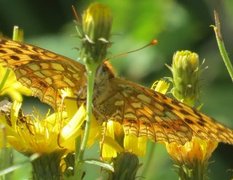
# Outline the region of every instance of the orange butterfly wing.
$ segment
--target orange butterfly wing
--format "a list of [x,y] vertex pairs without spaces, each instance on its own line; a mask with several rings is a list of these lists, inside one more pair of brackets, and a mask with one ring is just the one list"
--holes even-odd
[[184,104],[148,88],[143,87],[135,83],[118,78],[112,78],[109,83],[109,87],[105,89],[105,98],[102,98],[99,102],[97,98],[94,106],[97,114],[103,114],[105,119],[110,119],[118,121],[122,124],[125,132],[125,134],[133,134],[139,137],[142,136],[146,136],[153,141],[166,142],[175,142],[183,144],[191,139],[193,135],[206,139],[233,144],[233,131],[225,127],[211,118]]
[[55,108],[60,104],[61,98],[58,92],[58,89],[62,89],[68,87],[75,91],[79,91],[86,83],[85,68],[82,64],[76,62],[68,58],[56,54],[44,49],[38,47],[17,42],[5,39],[0,39],[0,64],[8,67],[13,69],[15,73],[18,80],[25,86],[31,89],[33,93],[33,95],[40,98],[40,100],[50,105]]

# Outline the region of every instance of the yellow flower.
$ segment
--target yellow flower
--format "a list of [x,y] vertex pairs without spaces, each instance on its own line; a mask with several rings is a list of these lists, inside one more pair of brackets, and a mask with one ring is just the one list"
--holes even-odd
[[106,128],[103,139],[102,152],[102,157],[105,159],[110,159],[117,156],[119,153],[124,152],[129,152],[139,156],[143,156],[145,154],[146,150],[147,142],[147,138],[145,137],[138,137],[134,135],[124,135],[123,129],[121,124],[120,123],[109,120],[104,126]]
[[187,142],[183,145],[177,144],[176,143],[166,144],[166,147],[168,152],[175,161],[178,162],[185,164],[189,164],[192,163],[197,160],[198,161],[202,163],[206,162],[211,156],[213,152],[216,148],[218,144],[219,143],[207,140],[203,140],[199,138],[195,137],[193,137],[191,141]]
[[182,179],[201,179],[205,178],[207,173],[208,161],[211,156],[213,152],[216,148],[218,144],[219,143],[207,140],[203,140],[197,137],[193,137],[191,141],[187,142],[183,145],[182,145],[175,143],[166,143],[166,147],[168,152],[174,161],[175,164],[178,169],[179,177]]
[[110,120],[107,122],[103,124],[104,128],[105,128],[103,137],[102,152],[101,156],[105,161],[109,161],[113,164],[114,168],[114,172],[109,171],[109,175],[110,179],[134,179],[137,173],[137,171],[139,167],[139,161],[137,156],[143,156],[145,153],[146,149],[147,141],[146,137],[137,137],[134,135],[124,135],[124,132],[122,126],[119,122],[115,122],[115,121]]
[[[55,179],[60,179],[61,175],[70,165],[61,161],[70,153],[74,153],[76,146],[75,142],[77,137],[82,136],[83,132],[82,125],[86,117],[86,112],[84,104],[77,108],[76,99],[72,100],[68,98],[65,99],[66,96],[72,96],[68,88],[60,91],[63,98],[63,108],[51,114],[49,110],[44,117],[37,112],[26,115],[24,115],[21,109],[22,102],[14,101],[12,106],[4,111],[0,111],[0,123],[4,128],[6,133],[4,137],[11,147],[24,154],[28,155],[35,154],[39,154],[38,158],[32,162],[34,178],[43,177],[49,179],[52,177]],[[93,117],[90,132],[90,137],[88,140],[87,145],[92,145],[97,137],[99,137],[99,133],[101,128]],[[0,146],[5,147],[4,142]]]
[[139,156],[141,156],[145,155],[147,147],[147,137],[143,136],[144,137],[138,137],[134,135],[126,135],[124,139],[124,147],[128,153],[129,152],[130,152]]
[[[66,150],[68,152],[74,151],[75,147],[75,139],[82,134],[81,126],[84,121],[86,117],[86,113],[85,109],[83,105],[77,109],[76,102],[68,100],[69,101],[64,101],[67,111],[55,112],[51,114],[49,112],[43,117],[38,113],[34,112],[33,114],[29,115],[25,115],[20,112],[21,104],[15,101],[11,109],[10,116],[5,116],[5,114],[1,114],[0,122],[6,127],[7,139],[8,143],[13,147],[20,152],[28,154],[37,153],[42,154],[46,154],[62,150]],[[91,133],[91,138],[88,143],[90,144],[94,142],[94,140],[98,133],[98,129],[97,124],[92,124]]]
[[22,95],[30,96],[32,91],[22,85],[20,82],[18,82],[14,73],[11,69],[5,68],[1,66],[0,67],[0,96],[7,95],[11,97],[13,101],[14,100],[15,100],[19,102],[22,102]]
[[110,159],[117,156],[117,153],[122,152],[123,150],[122,146],[118,143],[116,139],[117,135],[116,131],[119,127],[121,130],[121,125],[117,122],[115,122],[110,120],[102,125],[105,129],[106,127],[103,139],[103,143],[101,144],[100,144],[102,151],[101,156],[106,160]]

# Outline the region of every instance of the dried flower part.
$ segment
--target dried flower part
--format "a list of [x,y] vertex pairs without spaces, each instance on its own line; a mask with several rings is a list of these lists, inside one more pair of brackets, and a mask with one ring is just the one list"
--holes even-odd
[[190,51],[184,50],[186,51],[178,51],[174,54],[173,58],[172,67],[170,67],[171,70],[173,75],[173,79],[174,87],[172,91],[174,96],[180,101],[185,103],[191,106],[193,106],[198,98],[199,98],[200,89],[199,88],[199,78],[201,70],[199,64],[199,58],[198,54],[195,53]]
[[107,50],[110,44],[109,39],[111,31],[112,23],[112,15],[110,9],[106,6],[99,3],[92,3],[84,13],[83,15],[82,28],[84,35],[84,39],[82,43],[81,55],[81,59],[85,62],[88,63],[92,63],[94,62],[98,64],[102,63],[106,56]]

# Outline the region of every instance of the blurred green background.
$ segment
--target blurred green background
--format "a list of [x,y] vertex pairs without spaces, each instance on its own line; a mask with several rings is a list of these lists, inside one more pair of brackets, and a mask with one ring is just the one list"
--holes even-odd
[[[201,100],[204,104],[202,111],[232,128],[233,128],[233,85],[227,71],[219,54],[213,30],[209,25],[214,24],[213,13],[214,9],[219,11],[222,28],[222,32],[229,55],[233,59],[232,49],[233,45],[232,37],[233,31],[233,0],[227,0],[222,1],[218,0],[150,0],[140,1],[130,0],[99,0],[98,2],[106,3],[112,10],[114,19],[111,41],[112,39],[113,44],[109,51],[109,56],[132,50],[142,46],[156,38],[160,42],[157,46],[147,48],[141,51],[119,58],[112,60],[112,63],[117,70],[118,75],[130,80],[148,86],[161,77],[172,76],[165,64],[170,64],[174,52],[178,50],[190,50],[198,53],[201,60],[205,59],[205,65],[209,68],[203,72],[201,84],[202,91]],[[13,25],[17,25],[24,29],[25,35],[25,42],[39,46],[77,60],[78,55],[79,39],[75,36],[76,32],[74,26],[71,5],[75,5],[80,14],[92,0],[43,0],[37,1],[23,0],[19,1],[7,0],[0,0],[0,32],[9,37],[11,37]],[[210,167],[210,179],[216,180],[220,179],[225,180],[233,176],[233,146],[220,144],[214,153]],[[171,161],[163,146],[157,145],[155,149],[156,152],[149,170],[149,176],[145,179],[163,179],[168,180],[177,178],[172,166]],[[93,179],[91,176],[86,179]],[[20,173],[25,173],[22,169]],[[22,179],[26,179],[21,175]],[[16,179],[20,179],[18,175]]]

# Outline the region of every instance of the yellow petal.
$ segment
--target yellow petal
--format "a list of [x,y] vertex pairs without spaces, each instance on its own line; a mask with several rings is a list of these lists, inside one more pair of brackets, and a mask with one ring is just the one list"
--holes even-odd
[[71,143],[74,147],[75,139],[80,133],[80,128],[84,121],[86,117],[86,111],[84,107],[84,105],[80,105],[82,106],[80,107],[72,118],[61,131],[60,135],[59,142],[61,145],[62,146],[67,146]]

